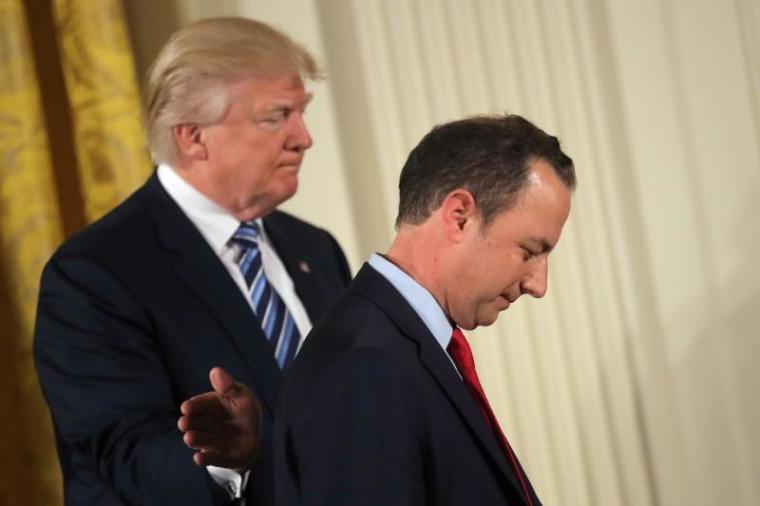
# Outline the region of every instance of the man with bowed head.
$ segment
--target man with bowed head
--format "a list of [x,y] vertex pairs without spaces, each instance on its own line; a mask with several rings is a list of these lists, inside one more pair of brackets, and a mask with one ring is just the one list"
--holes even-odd
[[[271,439],[275,393],[308,331],[349,283],[350,275],[342,249],[328,233],[275,208],[297,192],[299,166],[312,141],[302,116],[311,98],[302,81],[319,77],[314,58],[285,35],[258,21],[239,18],[214,18],[192,24],[172,35],[151,68],[147,90],[147,137],[157,169],[144,186],[106,216],[69,239],[54,255],[43,272],[34,345],[35,360],[43,390],[52,412],[68,505],[155,505],[268,504],[273,501],[273,469]],[[205,450],[203,430],[184,436],[176,426],[182,401],[209,389],[209,370],[216,397],[202,406],[222,416],[225,432],[217,441],[220,451]],[[248,415],[243,420],[226,415],[240,408]],[[227,370],[241,383],[232,383]]]
[[278,505],[294,505],[540,505],[539,500],[492,411],[479,382],[471,352],[462,331],[490,324],[523,294],[541,298],[547,291],[548,255],[556,245],[569,213],[575,175],[572,160],[561,151],[559,142],[520,116],[483,117],[461,120],[435,127],[412,151],[401,173],[397,235],[386,255],[372,254],[347,293],[313,331],[286,381],[278,403],[274,439]]
[[373,254],[336,305],[313,330],[288,375],[279,398],[274,433],[277,505],[540,505],[540,501],[492,411],[479,382],[471,352],[463,331],[490,324],[523,294],[542,298],[547,290],[548,255],[556,245],[570,210],[571,194],[576,182],[572,160],[561,151],[558,140],[519,116],[478,116],[438,126],[426,135],[410,155],[401,173],[397,235],[386,255]]

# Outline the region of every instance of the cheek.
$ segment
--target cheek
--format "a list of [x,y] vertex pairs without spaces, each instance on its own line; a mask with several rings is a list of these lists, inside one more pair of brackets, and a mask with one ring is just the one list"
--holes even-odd
[[502,292],[510,269],[505,264],[503,258],[497,259],[491,258],[487,261],[482,263],[478,271],[480,276],[478,278],[481,285],[481,289],[485,296],[492,298]]

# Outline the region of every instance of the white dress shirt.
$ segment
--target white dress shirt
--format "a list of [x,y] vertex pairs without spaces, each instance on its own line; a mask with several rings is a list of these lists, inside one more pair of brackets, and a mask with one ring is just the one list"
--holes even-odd
[[[239,256],[240,246],[236,244],[231,244],[230,240],[241,223],[226,210],[198,191],[167,165],[161,163],[157,170],[158,179],[163,187],[201,234],[226,268],[237,285],[248,304],[252,306],[245,280],[235,260]],[[305,337],[311,329],[312,325],[304,306],[296,294],[293,282],[269,240],[261,219],[257,219],[261,234],[258,242],[265,276],[280,296],[290,312],[300,333],[299,349]],[[241,475],[234,470],[207,465],[207,470],[214,481],[227,491],[231,498],[241,498],[249,477],[249,471]]]

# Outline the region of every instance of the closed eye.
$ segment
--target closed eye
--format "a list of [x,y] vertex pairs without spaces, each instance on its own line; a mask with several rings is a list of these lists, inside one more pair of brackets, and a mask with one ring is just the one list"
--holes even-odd
[[268,112],[263,116],[256,120],[257,124],[269,130],[275,130],[281,127],[285,122],[292,111],[290,108],[280,108],[282,109],[273,110]]
[[530,260],[540,255],[540,253],[533,251],[530,249],[524,246],[522,246],[523,260],[526,261]]
[[530,238],[522,243],[520,246],[523,252],[523,256],[525,261],[538,257],[544,254],[548,254],[552,251],[553,247],[547,240],[540,238]]
[[[288,106],[284,106],[268,111],[264,116],[259,118],[256,123],[268,129],[273,130],[278,129],[285,124],[285,123],[296,110],[295,108]],[[298,110],[301,115],[305,114],[308,103]]]

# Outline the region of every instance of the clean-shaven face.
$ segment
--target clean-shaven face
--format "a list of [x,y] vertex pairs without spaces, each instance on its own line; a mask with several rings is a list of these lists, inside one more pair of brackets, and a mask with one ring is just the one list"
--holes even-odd
[[204,127],[204,131],[208,160],[206,184],[210,186],[211,197],[242,220],[249,219],[266,214],[295,193],[298,185],[298,173],[305,152],[313,143],[305,124],[303,114],[312,96],[305,91],[301,78],[295,74],[283,77],[249,79],[230,86],[231,104],[223,118],[218,123]]
[[463,245],[449,281],[447,300],[449,316],[463,329],[472,329],[478,326],[492,324],[500,312],[506,309],[523,294],[541,298],[547,291],[548,255],[557,243],[570,211],[571,193],[546,161],[539,159],[531,164],[531,173],[527,184],[513,207],[500,213],[484,230],[480,227],[470,229],[468,238]]

